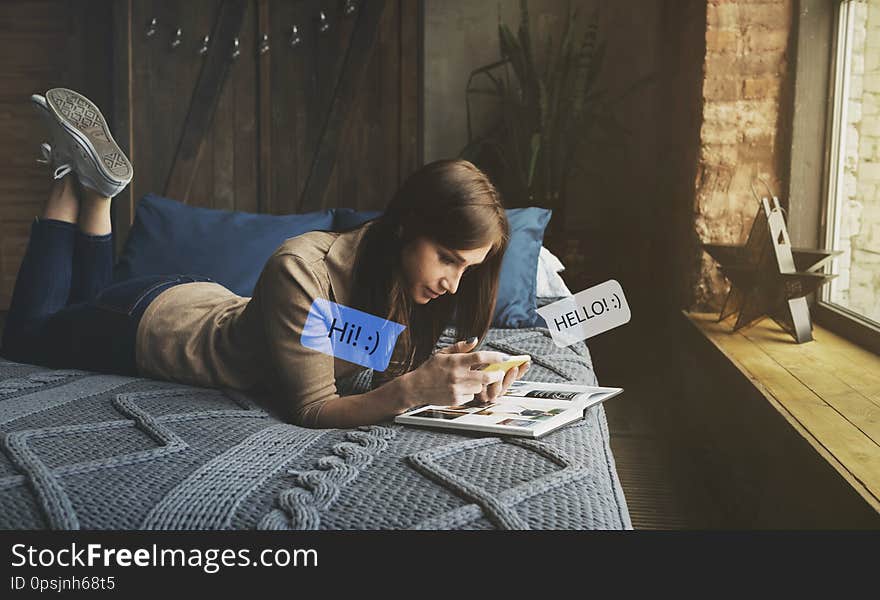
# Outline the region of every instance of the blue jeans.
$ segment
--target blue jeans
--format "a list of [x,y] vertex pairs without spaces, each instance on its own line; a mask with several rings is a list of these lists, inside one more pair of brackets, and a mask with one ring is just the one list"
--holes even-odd
[[137,376],[135,345],[138,324],[149,303],[164,290],[182,283],[213,280],[207,277],[178,274],[139,277],[112,284],[113,263],[113,234],[94,236],[85,234],[74,224],[56,220],[36,218],[32,225],[28,246],[17,277],[3,334],[0,355],[10,360],[56,368],[70,368]]

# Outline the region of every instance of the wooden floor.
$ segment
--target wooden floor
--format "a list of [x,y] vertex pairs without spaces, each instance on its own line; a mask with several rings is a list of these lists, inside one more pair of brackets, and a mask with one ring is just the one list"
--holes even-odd
[[691,464],[689,457],[680,452],[653,419],[648,405],[652,400],[651,394],[630,384],[624,395],[610,401],[605,407],[611,435],[611,445],[620,479],[635,529],[656,530],[707,529],[723,528],[723,518],[715,508],[702,484],[699,473]]
[[635,330],[627,332],[621,329],[588,341],[600,385],[624,387],[624,394],[609,400],[605,405],[613,453],[634,529],[663,530],[725,529],[725,520],[718,507],[710,498],[701,472],[687,453],[680,449],[677,435],[659,415],[664,408],[664,396],[668,391],[660,369],[651,367],[656,364],[645,347],[644,337]]

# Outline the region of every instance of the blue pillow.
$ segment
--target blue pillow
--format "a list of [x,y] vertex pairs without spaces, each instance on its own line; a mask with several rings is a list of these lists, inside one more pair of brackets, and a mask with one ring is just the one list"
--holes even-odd
[[382,214],[382,211],[359,211],[348,208],[335,208],[333,231],[341,231],[356,227]]
[[537,313],[536,282],[539,256],[545,229],[552,215],[552,210],[535,207],[506,210],[510,232],[510,238],[502,263],[495,311],[491,327],[508,328],[539,327],[547,326]]
[[117,282],[140,276],[179,273],[208,276],[241,296],[250,297],[267,258],[287,239],[314,230],[332,230],[334,214],[332,210],[290,215],[273,215],[214,209],[192,206],[153,194],[146,194],[137,205],[135,220],[121,255],[114,269],[113,281]]
[[[552,215],[552,210],[535,207],[506,210],[510,228],[510,240],[502,263],[495,311],[492,326],[501,328],[544,327],[546,322],[537,314],[536,281],[539,256],[545,229]],[[345,208],[336,209],[334,229],[339,230],[358,225],[382,213],[375,211],[357,211]]]

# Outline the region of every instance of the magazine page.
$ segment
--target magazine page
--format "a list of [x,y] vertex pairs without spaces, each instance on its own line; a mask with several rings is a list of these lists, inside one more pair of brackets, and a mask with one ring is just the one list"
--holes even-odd
[[565,418],[579,418],[582,414],[581,409],[566,402],[551,401],[540,399],[510,398],[484,404],[476,400],[457,406],[425,406],[406,413],[406,417],[417,417],[421,419],[452,422],[457,425],[487,425],[531,429],[562,415],[568,410],[572,413]]
[[583,417],[586,409],[622,392],[622,388],[607,388],[574,384],[552,384],[540,382],[521,381],[512,383],[506,395],[488,403],[475,400],[457,406],[439,405],[423,405],[397,416],[394,420],[399,423],[506,434],[536,438]]
[[531,398],[567,402],[586,400],[593,396],[610,394],[619,391],[619,388],[615,388],[592,386],[570,383],[550,383],[519,380],[512,383],[502,398]]

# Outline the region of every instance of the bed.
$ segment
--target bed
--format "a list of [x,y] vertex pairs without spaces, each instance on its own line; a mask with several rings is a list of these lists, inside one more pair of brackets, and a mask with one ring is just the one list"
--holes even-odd
[[[0,528],[10,529],[628,529],[632,526],[610,447],[604,405],[589,408],[585,418],[535,441],[403,426],[390,423],[352,429],[310,429],[287,424],[262,408],[259,400],[238,392],[75,370],[56,370],[0,359]],[[261,266],[284,239],[317,229],[341,231],[377,216],[377,212],[339,208],[297,215],[267,215],[204,208],[149,194],[138,202],[135,220],[114,270],[114,279],[177,272],[205,274],[241,296],[250,296]],[[535,309],[571,293],[557,273],[565,267],[541,245],[551,211],[537,207],[507,210],[511,238],[502,265],[494,322],[481,348],[534,357],[526,380],[598,384],[586,343],[557,348]],[[336,382],[340,395],[359,393],[371,388],[372,370]],[[446,330],[437,347],[450,345],[452,330]]]
[[[0,359],[0,529],[301,529],[632,529],[631,522],[609,444],[609,433],[603,405],[589,409],[586,418],[534,441],[409,427],[389,423],[352,429],[309,429],[283,423],[240,392],[74,370],[57,370]],[[556,348],[545,328],[492,329],[481,348],[534,356],[528,380],[597,383],[585,343]],[[369,389],[370,370],[337,382],[340,393],[349,394]],[[437,346],[453,342],[447,330]]]

